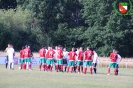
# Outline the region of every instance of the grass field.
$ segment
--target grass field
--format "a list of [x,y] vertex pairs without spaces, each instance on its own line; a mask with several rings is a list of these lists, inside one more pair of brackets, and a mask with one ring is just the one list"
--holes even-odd
[[15,66],[15,70],[9,70],[4,68],[4,65],[0,65],[0,88],[132,88],[133,86],[133,69],[131,68],[128,69],[124,68],[119,68],[120,72],[118,76],[114,76],[113,73],[113,69],[111,69],[111,75],[106,75],[107,73],[107,68],[98,68],[98,74],[92,74],[92,75],[88,73],[87,74],[69,73],[64,73],[58,72],[58,73],[53,70],[53,72],[49,72],[39,71],[37,67],[38,66],[33,66],[33,71],[23,70],[18,70],[18,66]]

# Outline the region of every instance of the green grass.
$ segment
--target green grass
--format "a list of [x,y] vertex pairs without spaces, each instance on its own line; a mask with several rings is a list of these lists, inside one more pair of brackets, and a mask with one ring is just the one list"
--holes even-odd
[[18,70],[18,66],[15,66],[15,70],[9,70],[4,68],[4,65],[0,65],[0,88],[132,88],[133,86],[133,70],[132,68],[128,69],[124,68],[119,68],[120,72],[118,76],[114,76],[113,73],[113,69],[111,69],[111,75],[108,76],[107,73],[107,68],[98,68],[98,74],[92,74],[92,75],[88,73],[87,74],[69,73],[64,73],[58,72],[58,73],[54,71],[53,72],[49,72],[39,71],[37,67],[37,66],[32,67],[34,68],[33,71],[23,70]]

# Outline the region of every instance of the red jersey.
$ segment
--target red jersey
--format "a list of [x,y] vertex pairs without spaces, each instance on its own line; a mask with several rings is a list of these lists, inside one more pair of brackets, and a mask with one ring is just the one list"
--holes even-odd
[[29,58],[31,53],[30,49],[26,48],[25,50],[24,48],[24,58]]
[[69,60],[75,60],[75,56],[77,56],[77,55],[74,51],[70,51],[68,54],[69,58]]
[[118,57],[118,55],[117,54],[112,52],[110,55],[111,62],[116,62]]
[[44,48],[40,49],[39,52],[40,58],[43,57],[44,59],[46,51]]
[[83,61],[83,51],[79,51],[78,54],[78,60]]
[[90,50],[86,50],[85,53],[85,60],[92,60],[92,57],[94,53],[92,53],[94,52]]
[[58,55],[56,55],[58,59],[62,59],[63,57],[63,51],[61,49],[57,49],[57,53],[56,54]]
[[53,50],[48,50],[47,53],[46,57],[47,55],[47,58],[54,58],[55,51]]
[[20,50],[20,58],[23,59],[24,57],[24,50]]

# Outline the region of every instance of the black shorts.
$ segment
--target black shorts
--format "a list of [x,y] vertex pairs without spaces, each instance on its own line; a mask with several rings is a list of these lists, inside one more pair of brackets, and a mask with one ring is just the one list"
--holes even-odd
[[63,64],[67,64],[67,60],[65,59],[63,59]]

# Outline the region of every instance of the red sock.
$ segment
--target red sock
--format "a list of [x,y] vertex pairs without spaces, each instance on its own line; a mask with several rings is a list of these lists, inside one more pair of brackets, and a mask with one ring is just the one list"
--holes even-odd
[[116,75],[116,69],[114,69],[114,75]]
[[46,69],[46,65],[44,63],[43,67],[45,71]]
[[58,65],[56,65],[56,71],[58,71]]
[[81,65],[81,70],[83,74],[83,67]]
[[77,66],[77,71],[80,72],[80,66]]
[[70,68],[68,65],[66,73],[67,72],[68,73],[69,72],[69,68]]
[[110,74],[110,68],[108,68],[108,74]]
[[60,65],[61,71],[63,71],[63,65]]
[[49,64],[48,69],[49,71],[51,66]]
[[92,75],[92,67],[90,67],[90,72]]
[[39,66],[39,69],[41,69],[41,63]]
[[50,66],[50,70],[52,73],[52,70],[53,66]]
[[48,71],[48,69],[49,65],[46,66],[46,71]]
[[20,68],[21,70],[23,65],[21,64],[20,64]]
[[44,71],[46,71],[46,67],[47,67],[44,63]]
[[24,64],[24,69],[26,69],[26,64]]
[[85,67],[84,69],[84,73],[85,75],[87,71],[87,67]]

